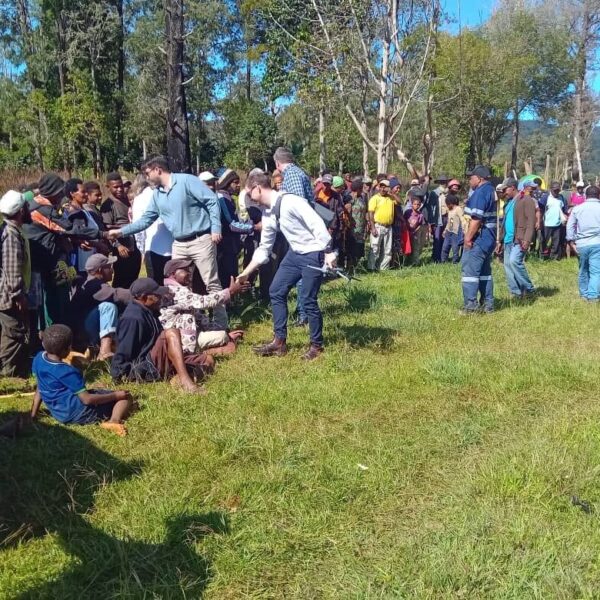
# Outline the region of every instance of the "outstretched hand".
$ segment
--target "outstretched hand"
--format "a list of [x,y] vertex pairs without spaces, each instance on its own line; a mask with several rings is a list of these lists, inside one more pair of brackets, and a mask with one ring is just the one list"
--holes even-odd
[[242,292],[244,292],[250,289],[250,284],[246,277],[238,277],[237,281],[232,275],[230,280],[229,291],[230,295],[234,296]]
[[115,240],[120,237],[121,237],[121,230],[119,229],[111,229],[113,230],[109,230],[107,234],[107,238],[110,240]]

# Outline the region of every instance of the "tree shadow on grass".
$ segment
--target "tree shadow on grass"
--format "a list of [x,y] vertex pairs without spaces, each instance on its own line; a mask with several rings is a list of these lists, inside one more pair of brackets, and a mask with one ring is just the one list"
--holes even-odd
[[346,326],[342,325],[336,326],[330,335],[327,336],[327,342],[335,343],[344,342],[354,348],[367,348],[381,353],[385,353],[393,351],[394,341],[398,331],[390,328],[384,327],[360,325],[355,324]]
[[[0,438],[0,550],[24,543],[29,539],[54,534],[66,552],[75,558],[74,565],[55,579],[14,596],[18,598],[47,598],[188,597],[200,598],[211,576],[210,563],[195,551],[194,546],[203,536],[228,532],[227,515],[215,512],[199,515],[177,515],[167,520],[165,539],[160,544],[117,538],[91,525],[86,517],[94,511],[96,493],[112,483],[127,480],[141,473],[142,463],[127,463],[107,453],[71,428],[56,425],[51,426],[43,421],[25,429],[16,439]],[[17,414],[3,413],[1,418],[4,423]]]

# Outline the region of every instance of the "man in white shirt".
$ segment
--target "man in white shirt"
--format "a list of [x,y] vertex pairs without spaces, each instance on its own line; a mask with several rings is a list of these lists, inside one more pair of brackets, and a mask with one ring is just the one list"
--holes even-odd
[[[159,217],[145,230],[135,234],[136,245],[142,254],[148,276],[162,286],[164,279],[164,267],[171,258],[173,241],[173,237]],[[146,184],[134,199],[132,205],[132,221],[137,221],[145,212],[152,201],[153,193],[153,188]]]
[[310,347],[303,357],[307,360],[315,359],[323,352],[322,315],[316,299],[324,276],[319,270],[324,264],[331,268],[336,264],[336,255],[331,250],[331,238],[323,221],[305,199],[297,195],[273,190],[269,176],[264,173],[256,173],[249,176],[246,185],[246,193],[252,201],[264,207],[261,241],[250,262],[238,278],[242,283],[263,264],[267,263],[278,231],[285,236],[290,248],[280,265],[269,289],[274,321],[274,338],[272,342],[255,348],[255,352],[262,356],[283,356],[288,352],[286,346],[288,313],[287,300],[290,291],[301,278],[303,282],[301,293],[308,319],[310,334]]

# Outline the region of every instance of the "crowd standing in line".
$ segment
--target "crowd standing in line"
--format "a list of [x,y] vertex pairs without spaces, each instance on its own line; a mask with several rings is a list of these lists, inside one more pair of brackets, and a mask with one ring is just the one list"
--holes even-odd
[[[273,157],[276,169],[272,175],[255,168],[247,175],[243,189],[239,174],[228,168],[217,174],[205,170],[198,176],[171,172],[167,159],[157,156],[145,161],[135,182],[126,181],[117,171],[106,175],[106,198],[98,181],[67,180],[49,172],[22,191],[10,190],[0,198],[0,268],[0,376],[27,377],[32,369],[38,384],[32,412],[35,418],[42,401],[57,420],[67,423],[102,423],[104,428],[125,436],[124,420],[135,406],[128,391],[88,390],[80,372],[67,362],[71,352],[94,352],[96,359],[110,361],[110,373],[116,383],[170,381],[188,392],[202,393],[202,383],[215,367],[214,356],[233,354],[244,332],[230,330],[226,306],[240,293],[249,292],[272,304],[274,339],[253,349],[261,357],[287,354],[288,294],[297,287],[296,326],[309,325],[309,347],[302,357],[309,362],[324,352],[323,319],[317,298],[325,272],[340,266],[352,274],[362,261],[370,272],[420,265],[424,246],[431,244],[433,262],[460,263],[464,314],[494,312],[492,261],[495,255],[502,258],[510,295],[518,300],[537,293],[525,266],[526,254],[537,251],[543,259],[558,260],[573,253],[579,257],[579,292],[584,301],[598,302],[600,282],[600,189],[579,182],[570,193],[557,181],[544,190],[542,178],[506,179],[494,189],[490,170],[480,164],[469,172],[466,190],[458,180],[441,175],[430,185],[429,178],[412,179],[405,192],[395,174],[378,174],[376,179],[324,173],[314,181],[299,167],[289,149],[279,147]],[[143,260],[147,277],[140,277]]]

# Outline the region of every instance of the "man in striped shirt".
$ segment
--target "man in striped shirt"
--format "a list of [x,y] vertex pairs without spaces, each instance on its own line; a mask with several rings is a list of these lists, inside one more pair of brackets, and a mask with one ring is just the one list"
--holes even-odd
[[[493,283],[491,266],[496,240],[497,216],[495,189],[489,180],[491,176],[490,169],[482,165],[478,165],[468,173],[470,186],[474,191],[468,200],[464,211],[471,219],[469,226],[464,238],[464,250],[462,260],[462,286],[464,301],[463,314],[472,314],[482,309],[486,314],[494,311]],[[480,297],[478,301],[478,292]]]
[[0,227],[1,254],[0,271],[0,376],[7,377],[19,376],[26,377],[28,372],[27,356],[28,352],[27,340],[28,336],[28,308],[26,294],[31,276],[31,269],[27,242],[21,230],[22,223],[31,219],[22,193],[10,190],[0,200],[0,213],[5,221]]

